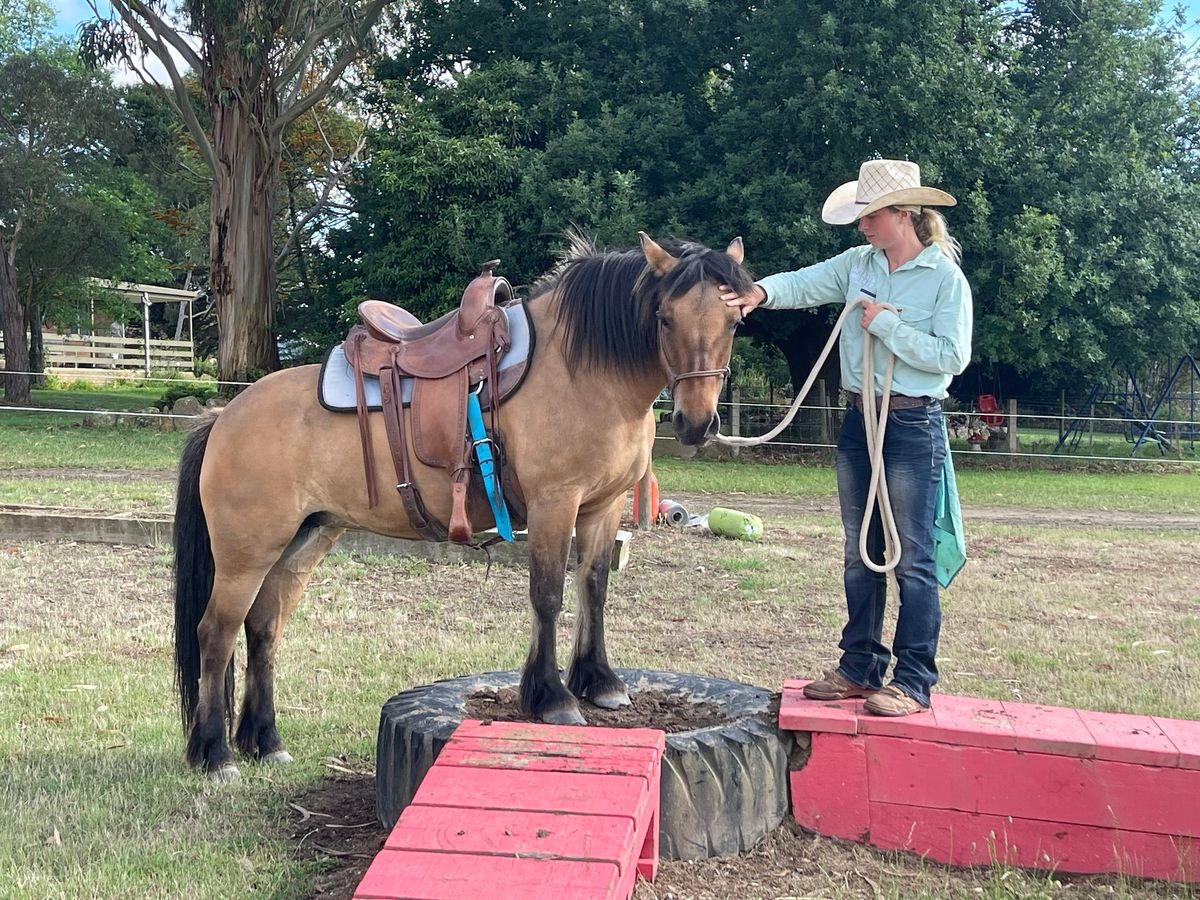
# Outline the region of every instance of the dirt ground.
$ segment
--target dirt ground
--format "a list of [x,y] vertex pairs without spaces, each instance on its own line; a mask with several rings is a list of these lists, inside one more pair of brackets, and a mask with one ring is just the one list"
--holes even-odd
[[[1100,708],[1152,708],[1165,714],[1197,717],[1200,701],[1195,673],[1200,654],[1199,591],[1192,567],[1179,564],[1195,546],[1200,517],[1130,515],[1105,512],[1036,513],[992,509],[970,512],[972,561],[945,600],[941,691]],[[667,528],[635,536],[631,565],[612,579],[608,610],[610,656],[619,664],[711,674],[767,686],[818,673],[833,661],[842,614],[840,530],[832,504],[732,495],[726,501],[770,518],[764,543],[749,545]],[[319,569],[288,641],[288,662],[301,658],[303,641],[328,632],[358,643],[367,659],[383,646],[389,655],[461,656],[464,666],[502,665],[489,656],[524,643],[528,634],[527,575],[522,569],[497,565],[485,582],[482,566],[430,567],[410,561],[373,558],[368,563],[342,556]],[[807,834],[785,824],[749,854],[735,859],[663,863],[656,883],[638,885],[636,900],[742,898],[965,896],[1019,897],[1180,896],[1164,886],[1010,872],[960,872]],[[80,643],[103,640],[131,658],[162,655],[160,635],[168,630],[167,560],[157,548],[0,542],[0,646],[9,631],[53,629]],[[313,897],[348,897],[386,836],[376,820],[373,774],[340,772],[292,802],[287,832],[298,857],[335,863],[313,881]],[[299,668],[315,685],[298,692],[297,704],[343,670],[315,661]],[[574,617],[570,602],[562,617],[559,647],[567,648]],[[480,707],[492,718],[511,697]],[[711,497],[679,497],[703,510]],[[16,657],[0,655],[1,673]],[[1084,535],[1091,528],[1119,529]]]

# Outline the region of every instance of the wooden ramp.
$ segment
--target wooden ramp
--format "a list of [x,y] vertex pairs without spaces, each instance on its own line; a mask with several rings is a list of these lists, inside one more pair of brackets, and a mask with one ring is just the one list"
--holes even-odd
[[625,900],[632,894],[638,873],[652,881],[657,871],[660,769],[666,734],[658,730],[553,726],[467,720],[453,733],[356,890],[358,900],[461,900],[563,897]]
[[791,775],[793,811],[799,824],[822,834],[867,843],[880,848],[911,851],[944,863],[966,866],[997,863],[1074,873],[1109,873],[1190,882],[1200,879],[1200,722],[937,695],[931,712],[900,718],[877,717],[863,711],[862,701],[818,702],[802,697],[803,681],[787,681],[778,718],[782,729],[812,732],[811,757],[805,766]]

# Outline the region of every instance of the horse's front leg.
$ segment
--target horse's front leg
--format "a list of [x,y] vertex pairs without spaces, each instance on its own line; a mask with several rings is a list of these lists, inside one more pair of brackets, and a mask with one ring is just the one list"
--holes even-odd
[[556,651],[556,625],[562,607],[566,565],[570,547],[571,533],[578,510],[578,498],[560,498],[550,502],[539,500],[530,502],[528,511],[530,590],[533,618],[531,645],[520,683],[520,702],[524,712],[551,724],[586,724],[575,698],[564,686],[559,675]]
[[607,657],[604,626],[604,610],[613,550],[625,499],[623,494],[599,510],[580,514],[576,526],[578,565],[575,578],[577,601],[577,614],[573,652],[567,675],[567,686],[574,695],[605,709],[615,709],[630,703],[626,686],[611,668]]

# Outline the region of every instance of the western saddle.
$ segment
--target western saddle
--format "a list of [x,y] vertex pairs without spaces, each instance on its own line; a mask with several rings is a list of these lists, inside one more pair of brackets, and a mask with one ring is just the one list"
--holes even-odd
[[[344,355],[355,373],[356,405],[370,508],[378,503],[364,376],[379,377],[383,415],[393,466],[398,480],[396,486],[411,524],[426,540],[469,543],[473,534],[468,505],[473,446],[468,436],[467,408],[469,391],[478,389],[482,406],[490,409],[490,437],[498,439],[498,408],[505,392],[497,376],[497,360],[511,345],[507,315],[496,305],[514,299],[508,280],[492,274],[500,260],[485,262],[481,274],[467,286],[459,308],[425,325],[404,309],[380,300],[367,300],[357,307],[363,324],[352,326],[343,345]],[[428,513],[413,479],[406,434],[402,379],[413,378],[410,412],[412,450],[425,465],[447,469],[451,477],[452,513],[448,528]]]

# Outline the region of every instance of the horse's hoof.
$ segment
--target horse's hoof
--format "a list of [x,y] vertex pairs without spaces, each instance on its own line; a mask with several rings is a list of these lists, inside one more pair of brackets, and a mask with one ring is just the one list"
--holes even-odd
[[622,707],[631,705],[631,700],[627,691],[611,691],[600,694],[589,699],[592,704],[600,708],[608,710],[616,710]]
[[294,762],[292,755],[287,750],[278,750],[264,755],[261,760],[263,764],[279,766],[287,766]]
[[231,763],[226,763],[213,770],[209,771],[208,778],[213,781],[220,782],[231,782],[239,780],[241,777],[240,772],[235,764]]
[[558,725],[587,725],[586,720],[575,706],[563,706],[543,713],[541,717],[544,723]]

